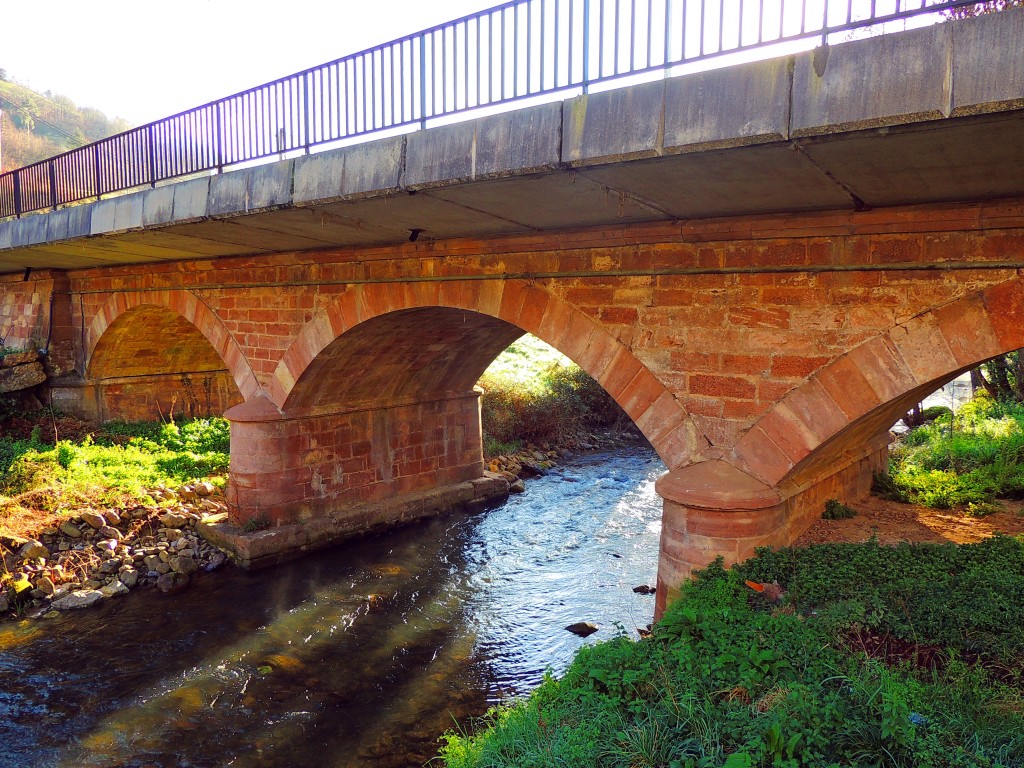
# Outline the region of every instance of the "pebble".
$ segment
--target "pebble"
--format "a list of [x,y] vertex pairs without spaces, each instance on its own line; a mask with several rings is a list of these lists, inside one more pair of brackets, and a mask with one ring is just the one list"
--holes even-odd
[[108,539],[113,539],[120,542],[123,538],[123,534],[118,529],[108,525],[104,525],[99,530],[100,535],[101,535]]
[[118,577],[121,583],[127,588],[133,588],[137,585],[140,575],[138,571],[133,569],[121,571]]
[[60,526],[60,531],[71,538],[80,538],[82,535],[82,531],[73,523],[69,520],[65,520]]

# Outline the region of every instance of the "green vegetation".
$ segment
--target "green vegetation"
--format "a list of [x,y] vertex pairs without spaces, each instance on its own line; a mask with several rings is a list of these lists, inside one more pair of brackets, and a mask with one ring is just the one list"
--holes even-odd
[[482,399],[482,419],[485,455],[513,454],[526,443],[551,443],[563,446],[575,445],[585,434],[598,430],[623,427],[631,423],[612,398],[587,374],[563,355],[535,337],[523,336],[498,357],[478,382],[486,394]]
[[983,393],[960,408],[955,416],[944,415],[907,433],[891,453],[889,477],[876,478],[876,492],[890,499],[912,502],[935,508],[966,507],[969,514],[980,515],[993,511],[994,499],[1024,499],[1024,404],[994,400]]
[[[490,710],[474,732],[449,732],[440,756],[447,768],[483,768],[582,765],[598,768],[784,768],[858,766],[941,766],[967,768],[1024,766],[1024,693],[1020,663],[1024,658],[1020,596],[1024,583],[1024,542],[999,536],[982,544],[964,546],[840,544],[767,552],[727,572],[717,563],[697,575],[654,629],[653,638],[636,642],[624,637],[582,649],[562,679],[549,676],[528,700]],[[744,581],[778,582],[776,591],[755,592]]]
[[131,127],[125,120],[109,118],[99,110],[79,107],[67,97],[50,93],[41,94],[8,79],[5,71],[0,79],[0,109],[3,113],[0,126],[3,138],[2,171],[12,170],[126,130]]
[[220,417],[180,423],[109,424],[78,440],[61,439],[53,443],[44,442],[41,427],[34,428],[29,439],[0,436],[0,527],[17,534],[17,521],[24,519],[25,506],[52,513],[71,505],[93,504],[112,505],[133,502],[153,502],[147,491],[161,485],[174,486],[203,477],[213,477],[216,484],[228,466],[228,422]]
[[856,516],[857,512],[852,508],[840,502],[836,498],[826,500],[823,513],[821,518],[831,520],[848,519]]

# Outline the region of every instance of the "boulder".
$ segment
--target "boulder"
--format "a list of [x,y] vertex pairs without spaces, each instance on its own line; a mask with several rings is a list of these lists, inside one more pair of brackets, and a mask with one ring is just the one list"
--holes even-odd
[[107,522],[103,514],[95,511],[88,510],[81,513],[82,520],[94,529],[98,530],[107,525]]
[[157,580],[157,586],[160,591],[165,594],[172,594],[180,591],[184,589],[189,585],[191,577],[185,574],[172,572],[161,575]]
[[50,553],[49,549],[37,540],[31,540],[23,545],[19,553],[19,557],[23,560],[33,560],[37,558],[41,558],[45,559],[49,557]]
[[591,622],[577,622],[566,627],[565,629],[581,637],[586,637],[598,631],[599,627]]
[[58,610],[66,610],[86,608],[91,606],[103,599],[104,595],[101,591],[93,589],[88,589],[84,590],[76,590],[52,602],[51,606]]
[[181,574],[188,575],[198,570],[198,565],[192,557],[181,556],[172,557],[169,564],[174,572]]
[[0,367],[0,393],[12,392],[32,387],[44,382],[47,377],[41,363],[35,362],[11,367]]

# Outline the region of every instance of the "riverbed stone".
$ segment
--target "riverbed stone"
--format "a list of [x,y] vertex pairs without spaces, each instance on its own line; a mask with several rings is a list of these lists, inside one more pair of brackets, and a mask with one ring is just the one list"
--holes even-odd
[[524,493],[526,489],[525,482],[521,479],[517,479],[513,482],[509,484],[509,493]]
[[115,509],[108,509],[103,511],[103,514],[109,526],[115,526],[121,524],[121,516]]
[[127,586],[119,580],[115,579],[115,580],[101,588],[100,591],[105,598],[109,598],[128,594],[129,590]]
[[577,622],[566,627],[565,629],[581,637],[586,637],[598,631],[599,627],[593,623],[583,621],[585,622]]
[[171,569],[177,573],[188,575],[198,570],[198,565],[192,557],[178,556],[170,560]]
[[121,572],[118,577],[121,583],[125,585],[128,589],[133,588],[137,585],[140,573],[136,570],[130,569]]
[[22,560],[33,560],[37,558],[47,559],[50,555],[50,551],[47,547],[37,540],[29,540],[20,550],[19,555]]
[[43,576],[36,580],[34,587],[39,590],[46,596],[51,596],[54,594],[56,587],[52,579],[47,576]]
[[185,574],[172,572],[161,575],[157,580],[157,587],[163,594],[172,594],[181,591],[189,585],[191,576]]
[[99,533],[107,539],[115,540],[119,542],[123,540],[123,534],[118,529],[109,525],[105,525],[98,529]]
[[112,559],[104,562],[99,569],[101,573],[106,575],[115,574],[118,572],[121,565],[120,561],[116,559]]
[[164,562],[158,562],[153,570],[159,575],[166,574],[171,572],[171,567],[168,563]]
[[82,535],[81,530],[74,523],[69,520],[66,520],[60,524],[60,532],[71,538],[79,539]]
[[156,555],[146,555],[143,560],[145,566],[147,570],[151,571],[155,570],[157,566],[161,563],[161,559]]
[[161,524],[168,529],[179,529],[185,526],[189,519],[183,514],[175,512],[167,512],[159,518]]
[[98,530],[106,525],[106,520],[103,514],[95,511],[88,510],[81,513],[82,520],[94,529]]
[[69,610],[86,608],[91,606],[103,599],[104,595],[97,589],[86,589],[74,591],[52,602],[51,606],[58,610]]

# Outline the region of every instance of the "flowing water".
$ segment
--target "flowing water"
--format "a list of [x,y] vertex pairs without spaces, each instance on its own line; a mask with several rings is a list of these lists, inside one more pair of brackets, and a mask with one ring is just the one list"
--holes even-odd
[[[665,469],[649,449],[635,448],[583,457],[529,483],[527,492],[481,514],[443,516],[378,537],[369,537],[277,567],[252,573],[230,568],[197,580],[189,590],[169,597],[142,591],[75,614],[0,625],[0,768],[311,767],[420,766],[437,751],[439,734],[496,702],[527,692],[540,682],[546,668],[562,671],[578,647],[649,623],[654,597],[633,594],[632,587],[655,582],[661,506],[652,484]],[[585,619],[602,628],[585,641],[564,630],[564,626]]]

